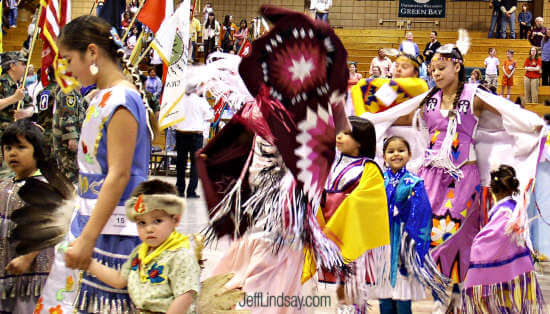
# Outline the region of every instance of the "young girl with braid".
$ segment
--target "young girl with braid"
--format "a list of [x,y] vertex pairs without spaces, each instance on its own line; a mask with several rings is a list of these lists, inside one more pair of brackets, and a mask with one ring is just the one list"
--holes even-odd
[[501,165],[498,169],[491,172],[491,193],[496,204],[488,211],[488,222],[474,238],[471,250],[469,267],[466,277],[462,294],[463,298],[463,313],[544,313],[544,302],[541,290],[536,277],[530,251],[525,241],[518,241],[510,230],[514,217],[520,209],[516,196],[519,194],[519,183],[514,168],[507,165]]
[[[91,96],[78,147],[79,182],[78,187],[77,209],[72,219],[66,242],[57,246],[55,261],[35,313],[73,313],[127,313],[135,310],[126,289],[113,289],[87,273],[77,270],[86,270],[93,259],[102,264],[119,269],[128,258],[131,251],[140,243],[135,225],[126,219],[124,204],[138,184],[147,179],[152,132],[148,120],[151,116],[141,91],[126,79],[120,64],[124,52],[116,31],[106,21],[94,16],[82,16],[73,20],[62,29],[59,39],[60,55],[67,61],[68,69],[83,86],[97,84],[98,90]],[[124,62],[124,66],[133,74],[133,70]],[[134,74],[132,80],[137,81]]]
[[[432,72],[436,87],[427,92],[382,113],[363,115],[374,122],[377,128],[376,132],[380,139],[389,135],[402,135],[412,143],[418,143],[419,136],[424,139],[423,153],[417,163],[419,167],[418,175],[424,180],[432,211],[431,253],[434,260],[444,275],[452,279],[453,283],[458,284],[464,280],[468,268],[472,241],[479,230],[482,221],[480,213],[480,198],[482,187],[488,185],[488,161],[495,156],[506,156],[525,165],[524,184],[534,177],[540,144],[542,120],[534,114],[518,108],[499,96],[489,94],[477,85],[465,83],[463,54],[455,45],[446,45],[438,49],[432,60]],[[454,285],[451,307],[460,308],[459,285]],[[434,312],[442,312],[441,304]],[[403,127],[410,126],[413,121],[417,128]]]

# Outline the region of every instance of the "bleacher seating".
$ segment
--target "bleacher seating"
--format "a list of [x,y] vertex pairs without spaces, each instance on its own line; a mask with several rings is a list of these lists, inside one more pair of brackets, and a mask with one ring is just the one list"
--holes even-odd
[[[27,38],[27,28],[32,19],[34,12],[31,12],[35,4],[30,1],[25,1],[25,6],[18,10],[18,14],[17,27],[9,29],[6,34],[4,34],[2,39],[3,51],[19,51],[21,48],[23,43]],[[31,57],[31,62],[34,66],[35,70],[39,69],[41,65],[42,42],[39,38],[37,41]]]
[[[376,56],[379,48],[394,48],[398,49],[401,42],[404,38],[407,30],[365,29],[336,29],[335,31],[342,41],[348,52],[348,60],[358,62],[358,71],[364,77],[368,77],[368,72],[372,58]],[[523,64],[528,55],[531,45],[527,40],[491,39],[487,39],[487,32],[469,32],[472,44],[470,49],[465,58],[465,66],[469,68],[483,68],[485,59],[488,55],[488,51],[491,46],[497,48],[497,56],[502,63],[506,57],[506,50],[510,48],[514,50],[514,58],[517,63],[517,67],[514,77],[514,85],[511,91],[511,99],[515,99],[519,96],[522,97],[524,93],[523,86],[524,69]],[[412,30],[414,36],[414,40],[418,45],[421,53],[429,39],[430,31],[420,30],[416,31]],[[458,33],[453,31],[438,31],[438,40],[443,44],[456,42]],[[543,104],[545,100],[550,100],[550,87],[545,86],[541,86],[539,90],[539,102]],[[550,107],[546,106],[536,107],[539,114],[546,113],[550,113]],[[500,84],[498,90],[500,92]]]

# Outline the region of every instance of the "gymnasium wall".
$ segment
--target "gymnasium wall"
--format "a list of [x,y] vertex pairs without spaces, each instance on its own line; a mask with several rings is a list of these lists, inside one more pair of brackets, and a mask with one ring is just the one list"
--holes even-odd
[[[329,16],[331,24],[336,27],[357,28],[389,28],[394,29],[398,28],[395,22],[386,22],[379,24],[379,19],[405,21],[403,29],[407,29],[406,18],[398,18],[398,0],[378,1],[340,0],[333,0],[333,6]],[[455,30],[462,27],[475,31],[488,31],[492,11],[488,7],[488,2],[482,1],[446,1],[446,17],[441,19],[415,18],[408,18],[412,22],[411,29]],[[281,6],[298,11],[304,11],[304,0],[210,0],[215,9],[217,19],[222,23],[224,14],[232,14],[236,23],[246,17],[248,21],[252,17],[258,15],[258,10],[261,4],[268,3]],[[72,0],[73,17],[88,14],[95,0]],[[547,22],[546,25],[550,25],[550,1],[544,1],[544,17]],[[204,6],[205,0],[200,0],[201,8]],[[432,23],[417,23],[416,21],[423,22],[427,21]],[[439,25],[435,25],[434,21],[439,21]],[[515,25],[518,33],[519,33],[519,26]],[[182,0],[175,0],[176,5]],[[529,7],[532,5],[527,3]]]
[[[408,19],[412,22],[411,29],[455,30],[462,27],[474,31],[488,31],[492,11],[488,8],[489,2],[473,1],[446,1],[446,17],[439,19],[417,18],[397,18],[399,1],[370,1],[348,0],[333,0],[333,6],[329,15],[331,26],[350,28],[398,28],[395,22],[386,22],[379,24],[379,19],[404,21]],[[243,17],[249,18],[256,15],[261,4],[268,3],[285,7],[299,11],[304,11],[304,0],[213,0],[211,2],[215,10],[217,19],[222,23],[224,14],[232,14],[237,24]],[[550,22],[550,5],[545,4],[545,15],[549,16]],[[425,21],[430,23],[419,23],[414,21]],[[439,25],[435,25],[434,21],[439,21]],[[406,29],[407,25],[405,21],[403,29]],[[519,35],[519,26],[515,27]],[[202,0],[201,7],[206,2]]]

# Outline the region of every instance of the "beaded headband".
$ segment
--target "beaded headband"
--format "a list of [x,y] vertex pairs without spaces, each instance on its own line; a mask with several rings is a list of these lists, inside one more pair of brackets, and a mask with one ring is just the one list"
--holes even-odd
[[412,65],[416,68],[419,68],[422,62],[420,58],[421,57],[416,57],[411,55],[402,53],[399,56],[396,60],[396,62],[401,62],[408,63]]
[[450,61],[454,63],[458,63],[463,64],[463,61],[464,62],[462,58],[446,57],[445,57],[440,54],[453,54],[454,49],[455,50],[459,52],[458,48],[456,45],[450,44],[446,44],[437,49],[436,52],[439,56],[433,58],[431,62],[442,61]]
[[454,63],[456,63],[463,64],[463,60],[458,58],[449,58],[441,56],[437,57],[435,57],[432,59],[432,63],[439,61],[450,61]]

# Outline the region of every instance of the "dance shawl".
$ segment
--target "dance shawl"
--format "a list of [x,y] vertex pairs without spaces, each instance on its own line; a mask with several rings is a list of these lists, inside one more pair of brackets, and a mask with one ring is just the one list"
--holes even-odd
[[[523,169],[517,174],[520,182],[520,191],[531,185],[532,180],[535,176],[535,172],[546,137],[543,120],[537,114],[523,109],[506,99],[477,88],[474,94],[499,113],[501,117],[484,110],[479,118],[479,123],[475,136],[475,150],[478,157],[477,164],[480,170],[482,186],[489,186],[491,164],[507,164],[517,169]],[[377,142],[381,142],[385,138],[392,135],[401,135],[411,143],[412,157],[408,164],[422,165],[428,140],[428,131],[421,124],[418,113],[413,120],[413,127],[391,126],[400,117],[411,113],[418,109],[422,101],[429,92],[426,92],[378,114],[365,113],[361,116],[375,123]],[[377,156],[382,156],[382,150],[378,149]],[[411,169],[408,165],[409,170],[415,172],[416,168]]]
[[[335,183],[327,189],[326,199],[322,207],[317,211],[317,219],[325,235],[338,245],[343,259],[347,263],[357,260],[369,250],[389,244],[389,236],[387,204],[384,191],[384,184],[380,169],[376,163],[367,158],[354,158],[352,162],[339,173],[330,174],[336,177]],[[305,282],[315,274],[317,263],[310,251],[306,250],[302,282]],[[365,168],[355,180],[348,180],[343,188],[338,188],[337,180],[346,176],[345,171],[351,168],[355,163],[358,168]]]
[[[390,221],[391,257],[389,279],[392,287],[395,287],[398,271],[406,273],[412,271],[413,275],[426,287],[430,287],[440,300],[446,300],[446,288],[449,282],[438,270],[428,251],[430,247],[432,223],[432,212],[429,200],[422,179],[412,174],[404,167],[395,173],[390,169],[386,170],[384,174]],[[402,267],[398,270],[399,264]]]
[[499,201],[489,212],[489,221],[476,236],[474,239],[470,256],[470,264],[464,284],[463,296],[463,309],[465,313],[473,313],[486,312],[495,313],[504,311],[508,313],[544,313],[544,305],[542,292],[536,278],[529,248],[524,244],[519,244],[506,230],[508,225],[514,216],[513,212],[518,210],[516,201],[509,196]]
[[[517,174],[520,182],[520,191],[530,191],[546,137],[543,120],[535,113],[523,109],[506,99],[477,88],[474,94],[499,113],[500,117],[489,111],[483,111],[479,119],[478,127],[474,135],[476,156],[478,156],[477,162],[480,172],[482,186],[489,186],[490,180],[490,170],[492,164],[507,164],[517,169],[523,169]],[[400,135],[407,139],[412,146],[412,159],[408,163],[414,165],[413,172],[423,163],[427,146],[428,136],[427,129],[421,125],[421,119],[417,113],[413,121],[413,127],[391,126],[397,118],[411,113],[418,109],[422,101],[428,93],[427,92],[378,114],[364,113],[362,117],[367,118],[375,124],[377,139],[378,143],[390,135]],[[382,156],[381,149],[376,154]],[[527,203],[521,205],[525,207]]]
[[375,78],[373,79],[361,79],[357,84],[352,87],[351,92],[355,115],[360,116],[366,112],[375,113],[384,111],[389,108],[421,94],[429,90],[425,80],[418,78],[398,78],[394,79],[382,78]]
[[218,237],[228,234],[239,237],[253,224],[253,218],[245,215],[241,200],[245,201],[254,195],[245,182],[253,151],[254,134],[258,135],[277,147],[287,168],[293,176],[294,182],[281,191],[287,201],[284,207],[297,213],[291,217],[285,216],[284,223],[306,246],[312,248],[319,263],[329,269],[341,267],[343,262],[336,245],[323,234],[316,220],[315,214],[334,157],[336,132],[342,129],[350,129],[343,106],[347,89],[348,74],[345,49],[329,25],[321,21],[315,21],[303,14],[271,6],[263,5],[260,13],[274,24],[271,31],[253,42],[250,55],[240,61],[239,74],[254,100],[246,103],[228,124],[199,154],[207,155],[206,159],[198,157],[197,166],[203,185],[211,219],[211,235]]

